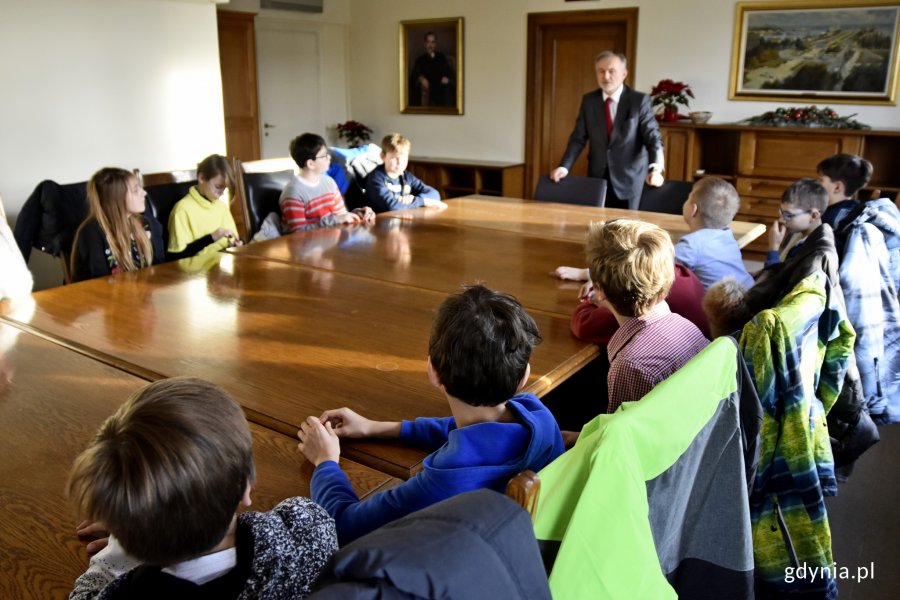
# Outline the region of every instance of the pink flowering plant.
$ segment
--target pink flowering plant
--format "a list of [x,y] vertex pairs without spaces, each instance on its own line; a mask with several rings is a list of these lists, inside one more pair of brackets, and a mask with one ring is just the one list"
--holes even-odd
[[337,124],[338,137],[346,141],[349,147],[357,147],[368,142],[373,131],[369,127],[362,123],[354,120],[349,120],[345,122]]

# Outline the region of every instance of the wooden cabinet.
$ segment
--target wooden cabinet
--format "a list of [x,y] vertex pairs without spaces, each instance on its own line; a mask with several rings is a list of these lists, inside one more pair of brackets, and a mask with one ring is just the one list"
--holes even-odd
[[[872,162],[874,169],[873,179],[861,195],[867,198],[876,188],[884,194],[895,195],[900,191],[900,130],[852,130],[817,128],[790,128],[725,125],[696,125],[684,123],[664,123],[661,127],[665,146],[667,178],[691,180],[706,176],[718,176],[733,183],[741,197],[741,205],[736,219],[770,224],[777,217],[781,194],[796,179],[816,176],[816,164],[825,157],[839,153],[859,154]],[[744,249],[753,252],[764,252],[768,242],[764,236]]]
[[450,198],[474,194],[523,198],[523,184],[524,164],[518,163],[420,157],[410,159],[408,169],[425,183],[437,189],[443,198]]

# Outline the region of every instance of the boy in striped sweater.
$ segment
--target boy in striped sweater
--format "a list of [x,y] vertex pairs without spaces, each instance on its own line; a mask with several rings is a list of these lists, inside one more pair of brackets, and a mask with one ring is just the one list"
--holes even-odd
[[341,194],[334,180],[326,174],[330,164],[331,156],[324,139],[318,135],[309,132],[295,138],[290,145],[290,153],[300,170],[300,174],[292,178],[283,191],[279,200],[284,232],[288,233],[326,227],[374,221],[375,213],[368,207],[362,207],[351,212],[347,211]]

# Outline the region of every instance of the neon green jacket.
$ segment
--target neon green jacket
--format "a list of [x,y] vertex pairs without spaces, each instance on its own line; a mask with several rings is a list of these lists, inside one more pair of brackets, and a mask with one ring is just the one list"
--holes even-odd
[[753,598],[753,560],[747,485],[752,474],[745,470],[745,454],[753,455],[761,418],[759,403],[733,338],[719,338],[638,402],[625,403],[613,415],[600,415],[584,427],[576,446],[538,473],[542,483],[534,525],[537,538],[546,547],[560,544],[549,578],[554,599],[671,598],[699,586],[714,597]]

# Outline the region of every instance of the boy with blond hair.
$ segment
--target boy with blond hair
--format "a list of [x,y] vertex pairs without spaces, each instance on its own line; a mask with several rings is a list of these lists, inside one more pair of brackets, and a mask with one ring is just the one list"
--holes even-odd
[[269,512],[235,512],[242,506],[249,506],[254,473],[251,433],[241,408],[224,390],[206,381],[187,377],[159,380],[138,391],[104,423],[85,451],[75,461],[67,489],[78,513],[94,524],[80,527],[78,534],[110,535],[107,545],[92,557],[87,572],[77,579],[70,599],[103,598],[300,598],[309,594],[324,565],[338,548],[334,522],[322,508],[302,496],[286,499]]
[[444,209],[447,205],[441,201],[439,193],[433,188],[424,183],[411,173],[406,172],[411,146],[410,140],[398,133],[393,133],[383,137],[381,157],[384,163],[378,166],[366,177],[365,192],[370,205],[377,213],[425,206]]
[[716,282],[727,276],[733,276],[745,288],[752,286],[753,280],[743,263],[739,246],[730,228],[730,224],[739,208],[740,199],[734,187],[726,181],[716,177],[707,177],[697,181],[683,207],[683,217],[690,229],[690,233],[682,237],[675,246],[675,258],[694,272],[707,289]]
[[617,219],[604,223],[592,223],[586,241],[586,254],[593,287],[593,301],[609,309],[619,324],[619,328],[609,341],[607,349],[610,366],[608,374],[609,395],[607,412],[612,413],[624,402],[639,400],[659,383],[676,371],[709,343],[696,325],[679,315],[671,312],[665,300],[674,279],[674,250],[669,234],[656,225],[631,219]]

